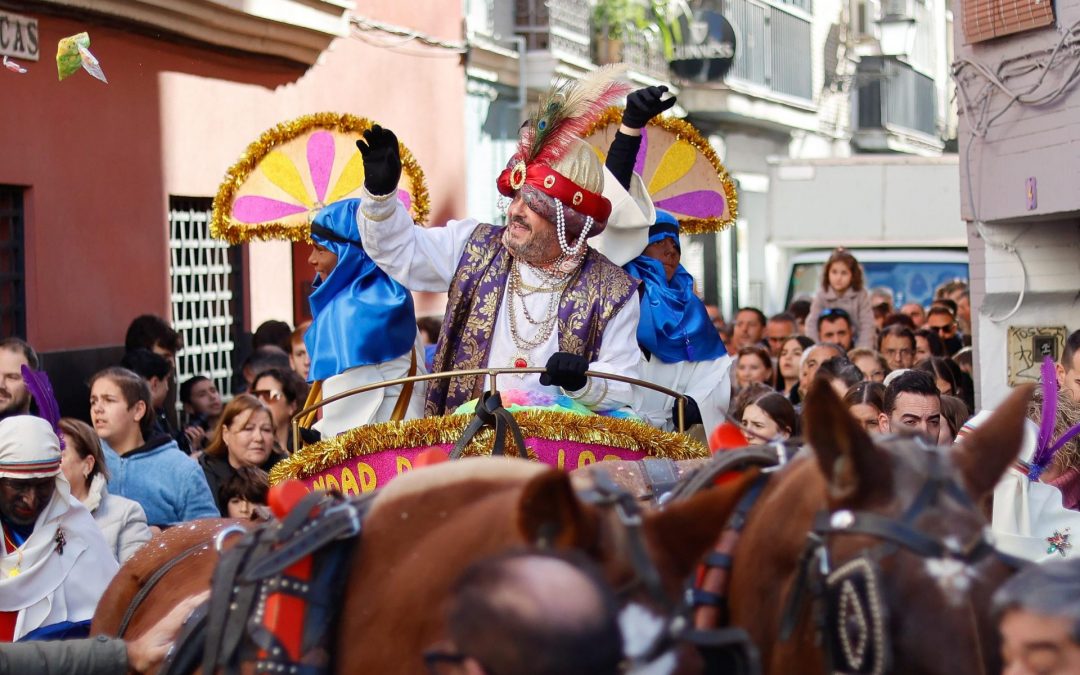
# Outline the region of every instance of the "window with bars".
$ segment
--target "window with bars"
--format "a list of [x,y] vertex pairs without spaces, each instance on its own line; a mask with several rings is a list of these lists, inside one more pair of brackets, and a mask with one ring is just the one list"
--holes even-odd
[[212,379],[223,394],[228,396],[233,368],[233,346],[242,329],[243,311],[240,303],[242,279],[240,249],[209,235],[212,199],[170,196],[169,239],[172,326],[183,336],[184,346],[177,356],[177,382],[181,383],[194,375],[203,375]]
[[13,336],[26,337],[25,312],[24,248],[23,235],[24,227],[23,188],[11,186],[0,186],[0,337]]

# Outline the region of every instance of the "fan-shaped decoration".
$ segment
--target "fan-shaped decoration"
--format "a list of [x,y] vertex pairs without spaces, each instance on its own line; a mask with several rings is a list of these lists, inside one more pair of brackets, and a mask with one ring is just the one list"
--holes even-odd
[[[734,184],[712,147],[696,128],[684,120],[668,117],[652,118],[643,132],[643,141],[633,170],[641,176],[656,207],[672,213],[679,220],[682,233],[693,234],[720,231],[734,223],[737,216],[737,196]],[[607,110],[584,135],[603,161],[621,122],[622,110],[614,107]]]
[[[373,123],[367,119],[347,114],[317,113],[285,122],[265,132],[247,148],[240,160],[229,169],[214,200],[211,227],[212,236],[237,244],[259,239],[307,240],[310,235],[310,222],[323,206],[342,199],[361,196],[364,173],[362,159],[354,144]],[[397,194],[417,223],[423,223],[429,214],[430,204],[422,170],[408,149],[401,144],[402,177]]]

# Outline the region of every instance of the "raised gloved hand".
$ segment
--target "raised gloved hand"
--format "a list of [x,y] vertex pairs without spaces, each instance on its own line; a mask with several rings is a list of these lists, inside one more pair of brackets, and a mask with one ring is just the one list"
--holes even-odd
[[677,99],[673,96],[665,100],[660,99],[669,89],[665,86],[653,86],[634,91],[628,95],[626,104],[621,123],[632,129],[639,129],[645,126],[650,119],[672,108]]
[[588,370],[589,363],[584,357],[565,352],[556,352],[549,359],[546,365],[546,372],[541,374],[539,380],[543,386],[559,386],[566,391],[578,391],[587,385],[587,378],[584,373]]
[[365,174],[364,186],[371,195],[385,195],[395,192],[402,172],[398,140],[393,132],[378,125],[374,125],[363,133],[363,140],[357,140],[356,145],[362,156]]

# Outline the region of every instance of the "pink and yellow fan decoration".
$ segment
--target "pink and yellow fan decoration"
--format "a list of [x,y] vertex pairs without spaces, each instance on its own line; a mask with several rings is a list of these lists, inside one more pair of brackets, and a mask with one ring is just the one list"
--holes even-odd
[[[347,114],[320,113],[297,118],[268,130],[247,148],[240,160],[229,169],[214,200],[210,234],[236,245],[256,239],[306,241],[310,236],[310,222],[325,205],[344,199],[361,197],[364,174],[362,159],[354,144],[373,123],[367,119]],[[402,175],[397,195],[417,223],[424,223],[429,213],[430,205],[423,173],[410,151],[401,145]]]
[[[643,140],[633,169],[642,178],[656,208],[670,212],[678,219],[681,231],[687,235],[721,231],[734,223],[737,216],[737,196],[734,184],[712,147],[697,129],[684,120],[668,117],[652,118],[643,130]],[[621,123],[621,108],[610,108],[583,134],[603,161]]]

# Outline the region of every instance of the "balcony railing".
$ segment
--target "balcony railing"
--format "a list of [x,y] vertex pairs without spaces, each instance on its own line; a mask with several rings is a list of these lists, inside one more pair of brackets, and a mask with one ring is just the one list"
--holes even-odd
[[526,50],[549,50],[558,57],[568,57],[586,62],[590,61],[590,6],[587,0],[515,0],[515,32],[526,38]]
[[652,35],[645,33],[636,33],[627,37],[622,46],[621,60],[638,72],[662,79],[670,78],[668,63],[664,57],[661,39],[658,35]]
[[[811,25],[808,20],[783,10],[755,0],[726,0],[724,13],[735,29],[738,36],[736,56],[728,77],[766,87],[775,92],[807,100],[813,100],[811,36]],[[788,3],[801,7],[810,6],[808,1],[804,3]]]
[[932,79],[914,70],[910,65],[888,57],[863,57],[858,68],[858,96],[857,117],[859,130],[894,130],[898,128],[917,131],[935,137],[939,135],[936,119],[936,90]]

